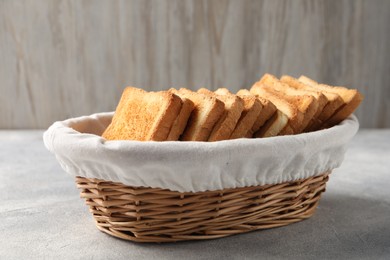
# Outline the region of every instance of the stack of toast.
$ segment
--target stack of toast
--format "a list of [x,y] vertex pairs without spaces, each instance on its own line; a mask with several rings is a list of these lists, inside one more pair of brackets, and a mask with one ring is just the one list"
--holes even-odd
[[202,88],[195,92],[185,88],[156,92],[149,92],[133,87],[127,87],[123,93],[111,123],[101,136],[108,140],[170,141],[216,141],[243,138],[257,138],[297,134],[324,129],[336,125],[348,117],[361,103],[363,96],[355,89],[321,84],[305,76],[295,78],[285,75],[279,79],[272,75],[266,74],[249,89],[241,89],[235,94],[225,88],[221,88],[214,91]]

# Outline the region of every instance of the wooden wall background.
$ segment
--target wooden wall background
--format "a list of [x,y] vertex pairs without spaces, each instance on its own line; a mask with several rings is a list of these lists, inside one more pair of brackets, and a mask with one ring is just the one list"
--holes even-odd
[[53,121],[96,112],[114,110],[123,88],[128,84],[151,90],[157,90],[183,86],[194,89],[204,86],[212,89],[224,86],[232,90],[248,87],[265,73],[299,75],[304,74],[320,81],[357,88],[365,94],[365,101],[357,112],[362,127],[390,127],[390,1],[384,0],[310,0],[286,1],[282,0],[244,1],[184,1],[180,0],[160,1],[50,0],[0,0],[0,128],[47,128]]

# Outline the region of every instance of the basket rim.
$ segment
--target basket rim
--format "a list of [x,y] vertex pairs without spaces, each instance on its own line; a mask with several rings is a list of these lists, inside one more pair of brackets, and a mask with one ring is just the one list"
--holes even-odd
[[337,126],[319,131],[290,136],[281,136],[258,139],[241,139],[212,142],[152,142],[130,141],[108,141],[97,135],[102,133],[111,120],[113,113],[109,112],[74,118],[59,122],[55,122],[44,134],[44,142],[47,148],[56,155],[57,159],[64,170],[74,176],[109,180],[115,182],[120,182],[130,186],[143,186],[166,189],[184,192],[189,191],[195,192],[200,191],[280,183],[315,176],[334,169],[341,165],[346,149],[346,145],[357,132],[359,125],[356,117],[352,115]]
[[[257,145],[262,143],[275,142],[283,142],[293,137],[297,139],[303,139],[307,138],[312,139],[316,139],[321,138],[326,135],[342,134],[342,137],[348,138],[349,137],[354,136],[359,128],[359,122],[356,116],[352,114],[337,125],[324,129],[311,132],[296,134],[292,135],[276,136],[264,138],[243,138],[228,140],[224,140],[212,142],[196,141],[149,141],[127,140],[107,140],[100,136],[111,121],[114,112],[101,112],[83,116],[77,117],[55,122],[44,132],[43,136],[44,144],[49,151],[54,152],[56,147],[53,145],[60,146],[65,144],[63,143],[58,143],[54,144],[48,137],[54,135],[66,135],[71,137],[78,138],[78,134],[82,134],[87,137],[93,138],[97,138],[103,146],[108,146],[112,149],[122,149],[128,146],[140,145],[146,147],[152,145],[164,150],[167,148],[167,144],[176,146],[175,148],[183,150],[195,150],[200,148],[211,147],[214,149],[226,149],[226,146],[234,146],[242,143],[245,145]],[[98,123],[98,128],[88,132],[84,132],[85,128],[79,124],[84,122],[91,123],[95,123],[100,120],[104,121]],[[115,146],[112,144],[122,144],[119,146]],[[220,147],[222,143],[224,147]]]

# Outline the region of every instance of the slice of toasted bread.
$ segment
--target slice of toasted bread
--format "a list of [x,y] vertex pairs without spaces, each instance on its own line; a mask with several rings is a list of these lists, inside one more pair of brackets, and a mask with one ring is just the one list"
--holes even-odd
[[303,113],[298,109],[296,105],[291,104],[290,102],[285,99],[285,95],[281,93],[276,91],[272,91],[267,88],[264,88],[260,82],[256,82],[250,90],[250,92],[263,98],[271,101],[276,107],[280,111],[288,117],[288,123],[294,131],[294,133],[299,133],[302,127],[301,124],[304,118]]
[[288,125],[286,125],[286,127],[282,129],[278,135],[282,136],[285,135],[292,135],[294,134],[294,130]]
[[275,114],[261,127],[259,131],[254,134],[254,137],[258,138],[263,137],[270,137],[279,135],[282,130],[288,126],[288,118],[284,113],[279,110],[277,110]]
[[252,127],[245,135],[245,137],[249,138],[253,137],[254,133],[256,133],[265,123],[267,121],[274,115],[277,109],[276,108],[274,104],[270,101],[261,97],[252,94],[249,90],[245,89],[242,89],[237,92],[237,95],[241,96],[252,96],[256,97],[259,102],[261,103],[262,107],[262,108],[259,114]]
[[323,109],[321,113],[318,117],[318,121],[313,123],[307,130],[310,131],[318,130],[323,124],[323,122],[325,122],[345,103],[342,99],[337,93],[333,93],[328,91],[321,90],[315,87],[319,84],[318,83],[311,79],[304,76],[300,76],[299,81],[305,84],[304,86],[309,89],[311,89],[315,91],[320,91],[325,95],[328,100],[327,104]]
[[239,89],[241,90],[237,91],[237,95],[242,96],[255,96],[255,97],[257,96],[253,94],[247,89]]
[[179,91],[180,96],[190,99],[194,104],[194,108],[187,123],[187,125],[180,139],[184,141],[207,141],[215,125],[225,110],[223,102],[214,97],[209,96],[194,92],[188,89],[182,88]]
[[297,95],[309,95],[313,96],[316,100],[318,105],[317,111],[313,116],[312,120],[309,123],[304,132],[319,121],[319,117],[323,111],[323,110],[328,103],[328,98],[323,94],[319,91],[315,91],[314,89],[310,89],[310,86],[308,86],[297,79],[287,75],[285,75],[281,77],[280,81],[287,84],[290,88],[291,90],[285,93],[287,94],[291,93],[295,93]]
[[298,132],[294,133],[301,133],[307,126],[311,121],[318,109],[318,103],[315,98],[311,95],[302,94],[302,93],[294,89],[289,87],[288,85],[283,83],[278,79],[272,75],[266,74],[260,79],[260,84],[262,84],[263,88],[267,88],[270,92],[275,92],[275,94],[279,95],[293,105],[296,106],[303,115],[303,119],[299,127],[300,128],[292,128]]
[[234,94],[232,93],[226,88],[218,88],[214,93],[218,95],[229,95]]
[[[220,95],[205,88],[198,89],[198,93],[211,96],[216,98],[220,100],[224,103],[225,108],[225,112],[221,116],[210,134],[208,141],[213,141],[228,140],[236,126],[237,123],[244,108],[244,101],[239,97],[233,94],[224,92],[227,94]],[[220,90],[221,92],[224,90]]]
[[171,88],[169,91],[175,94],[181,98],[183,103],[182,107],[174,122],[167,138],[167,141],[175,141],[179,140],[181,134],[183,133],[186,126],[189,118],[194,108],[194,103],[189,99],[182,96],[178,90]]
[[258,118],[260,114],[262,109],[262,105],[258,99],[253,94],[252,96],[249,92],[249,95],[241,95],[237,94],[244,102],[244,108],[235,128],[230,137],[230,139],[234,139],[246,137],[246,135],[252,128],[254,124]]
[[168,91],[154,92],[147,92],[141,89],[131,87],[127,87],[124,91],[116,110],[111,123],[101,136],[109,140],[128,140],[151,141],[165,141],[167,138],[170,130],[182,106],[182,102],[180,98],[174,94]]
[[331,86],[323,84],[319,84],[313,80],[308,78],[302,75],[299,79],[303,82],[308,82],[312,84],[315,88],[319,90],[337,94],[340,96],[344,103],[341,107],[339,107],[333,115],[324,123],[323,127],[329,127],[335,125],[339,123],[345,119],[354,112],[354,111],[359,105],[363,99],[363,95],[355,89],[349,89],[344,87],[338,86]]

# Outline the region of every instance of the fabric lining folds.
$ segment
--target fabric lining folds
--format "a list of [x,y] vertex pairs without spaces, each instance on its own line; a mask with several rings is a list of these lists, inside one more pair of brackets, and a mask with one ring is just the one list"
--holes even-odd
[[141,187],[162,188],[182,192],[197,192],[280,183],[302,179],[322,174],[340,166],[344,158],[346,146],[358,130],[359,124],[356,117],[352,115],[338,125],[327,129],[303,134],[265,138],[247,138],[213,142],[196,142],[174,141],[155,142],[129,141],[107,141],[100,136],[112,119],[113,112],[96,114],[55,122],[44,134],[44,143],[48,150],[54,153],[62,168],[71,175],[120,182],[126,185]]

